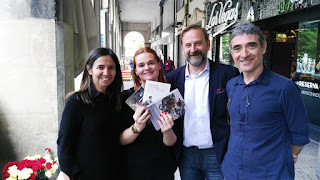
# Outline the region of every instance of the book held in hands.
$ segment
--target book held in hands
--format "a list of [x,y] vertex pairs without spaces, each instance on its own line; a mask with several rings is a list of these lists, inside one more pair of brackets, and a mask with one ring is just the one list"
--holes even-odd
[[155,102],[162,97],[170,92],[171,84],[147,80],[145,86],[145,88],[143,96],[143,101],[142,103],[147,106],[153,102]]
[[152,81],[147,80],[145,85],[145,89],[142,87],[141,87],[131,95],[128,98],[125,103],[135,111],[138,106],[142,104],[146,105],[150,104],[163,96],[169,93],[170,91],[171,84],[167,83]]
[[160,129],[159,123],[158,125],[157,119],[161,120],[160,119],[159,117],[161,113],[162,112],[166,112],[172,116],[174,121],[175,120],[184,114],[186,110],[186,106],[182,97],[178,89],[175,89],[168,94],[162,97],[162,98],[155,102],[150,104],[145,108],[149,110],[150,110],[151,115],[152,115],[150,119],[156,130]]
[[185,114],[186,108],[183,98],[178,89],[176,89],[170,92],[171,85],[167,83],[158,82],[152,81],[147,80],[146,83],[145,88],[141,87],[135,92],[126,100],[126,104],[134,110],[140,105],[143,104],[147,106],[145,109],[150,110],[151,116],[150,120],[157,131],[160,129],[157,119],[161,120],[159,116],[160,116],[161,112],[167,112],[172,116],[174,120]]
[[144,89],[141,87],[131,95],[129,96],[125,102],[129,107],[135,111],[137,107],[141,104],[142,104],[143,100]]

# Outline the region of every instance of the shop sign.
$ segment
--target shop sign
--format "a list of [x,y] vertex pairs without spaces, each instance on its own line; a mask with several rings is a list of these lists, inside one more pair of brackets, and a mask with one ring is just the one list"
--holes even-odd
[[303,81],[296,81],[295,83],[299,86],[304,88],[308,88],[313,90],[311,91],[303,90],[302,89],[301,94],[313,97],[320,98],[320,93],[314,92],[312,91],[315,90],[319,90],[319,85],[318,83]]
[[318,93],[310,91],[303,90],[302,89],[301,94],[308,96],[315,97],[316,98],[320,98],[320,93]]
[[297,81],[295,82],[298,86],[312,89],[319,90],[319,84],[317,83],[302,81]]
[[239,2],[233,2],[232,0],[228,0],[224,2],[226,3],[220,2],[222,1],[218,2],[212,3],[208,9],[211,7],[211,12],[206,27],[207,30],[217,27],[217,31],[213,34],[213,37],[225,30],[237,22],[239,13]]

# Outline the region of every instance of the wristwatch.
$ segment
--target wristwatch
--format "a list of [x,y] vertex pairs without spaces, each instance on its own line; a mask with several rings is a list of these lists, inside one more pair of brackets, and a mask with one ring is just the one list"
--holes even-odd
[[131,129],[134,134],[139,134],[140,133],[134,125],[132,125]]

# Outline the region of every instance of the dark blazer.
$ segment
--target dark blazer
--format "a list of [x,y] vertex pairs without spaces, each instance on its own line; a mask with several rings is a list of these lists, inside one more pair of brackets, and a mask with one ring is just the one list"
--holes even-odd
[[[210,115],[210,126],[214,145],[217,157],[220,163],[221,163],[226,152],[227,148],[228,139],[229,139],[230,130],[229,126],[227,122],[227,111],[226,107],[228,99],[226,91],[226,85],[229,80],[234,77],[239,75],[238,69],[232,66],[222,64],[214,62],[211,60],[209,60],[210,66],[209,89],[209,95]],[[167,80],[171,83],[171,88],[173,89],[178,88],[183,97],[185,88],[184,84],[185,82],[185,71],[186,65],[171,72],[166,75]],[[178,136],[178,141],[180,144],[180,148],[182,147],[183,137],[183,131],[184,117],[181,117],[181,132]],[[180,154],[178,151],[178,157]]]

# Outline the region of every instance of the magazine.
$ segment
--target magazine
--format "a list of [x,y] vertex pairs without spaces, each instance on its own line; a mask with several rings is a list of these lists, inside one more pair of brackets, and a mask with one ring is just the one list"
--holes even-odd
[[186,110],[186,106],[182,97],[178,89],[175,89],[168,94],[164,96],[162,96],[162,98],[155,102],[148,105],[146,109],[149,109],[152,116],[150,118],[153,125],[157,131],[161,128],[160,127],[157,121],[162,111],[165,112],[169,113],[173,118],[173,120],[175,120],[184,114]]
[[153,102],[155,102],[162,97],[170,92],[170,90],[171,84],[147,80],[145,86],[145,88],[143,96],[143,104],[147,106]]
[[137,107],[141,104],[142,104],[143,99],[144,89],[141,87],[131,95],[128,98],[125,102],[127,105],[135,111]]

